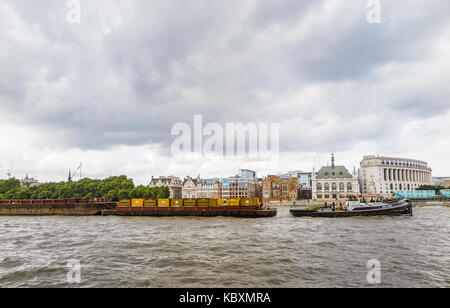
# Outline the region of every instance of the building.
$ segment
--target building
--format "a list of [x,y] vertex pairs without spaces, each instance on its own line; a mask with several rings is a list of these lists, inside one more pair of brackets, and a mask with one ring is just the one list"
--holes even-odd
[[300,187],[304,189],[311,189],[312,185],[312,172],[294,171],[290,172],[290,173],[292,177],[297,177],[299,187]]
[[162,177],[154,178],[152,175],[152,178],[150,182],[149,187],[156,187],[167,186],[169,189],[170,194],[169,198],[180,199],[182,198],[182,189],[183,183],[180,178],[173,176],[166,177]]
[[199,176],[195,179],[189,176],[187,176],[184,180],[182,186],[182,198],[185,199],[192,199],[197,197],[197,187],[200,180]]
[[289,174],[280,176],[269,175],[263,179],[262,184],[262,197],[263,201],[271,201],[294,200],[298,200],[298,181],[297,177],[293,177]]
[[441,186],[450,188],[450,177],[433,177],[432,180],[432,185],[437,186]]
[[241,169],[238,175],[232,177],[226,178],[221,180],[221,195],[223,199],[232,198],[254,198],[258,197],[258,192],[262,190],[258,186],[258,180],[256,177],[256,173],[257,172],[245,169]]
[[220,179],[216,178],[214,179],[203,179],[198,181],[197,189],[196,194],[196,198],[205,198],[209,199],[212,198],[221,198],[221,184]]
[[349,173],[345,166],[336,166],[335,163],[334,155],[332,155],[332,165],[322,167],[317,174],[313,171],[312,178],[312,199],[336,199],[343,195],[355,194],[359,194],[360,192],[356,169],[354,169],[353,174]]
[[433,181],[432,174],[432,170],[426,162],[413,159],[379,156],[369,155],[363,157],[360,167],[360,181],[362,193],[367,194],[375,194],[391,195],[398,191],[412,191],[424,185],[432,185]]
[[39,186],[40,184],[38,180],[33,178],[29,178],[27,173],[25,178],[20,180],[20,183],[21,187],[25,188],[26,187]]

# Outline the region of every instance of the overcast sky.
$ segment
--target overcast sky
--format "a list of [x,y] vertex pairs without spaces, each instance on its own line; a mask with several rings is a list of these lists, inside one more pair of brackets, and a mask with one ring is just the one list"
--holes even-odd
[[[382,0],[382,19],[380,24],[369,24],[366,19],[368,0],[253,0],[235,1],[135,0],[121,1],[109,0],[81,1],[81,24],[67,23],[66,0],[1,0],[0,7],[0,178],[5,178],[9,169],[19,179],[27,173],[41,181],[66,180],[69,169],[83,162],[83,176],[102,178],[112,175],[126,174],[140,184],[146,184],[152,176],[164,175],[222,177],[235,174],[239,168],[255,168],[259,176],[296,169],[310,170],[318,164],[326,164],[332,152],[336,153],[336,160],[350,169],[359,165],[363,155],[380,154],[426,160],[436,176],[450,176],[450,85],[450,2],[446,0]],[[195,114],[202,114],[204,122],[280,123],[280,161],[276,163],[243,159],[179,158],[171,156],[170,147],[176,137],[171,135],[171,127],[178,122],[192,123]]]

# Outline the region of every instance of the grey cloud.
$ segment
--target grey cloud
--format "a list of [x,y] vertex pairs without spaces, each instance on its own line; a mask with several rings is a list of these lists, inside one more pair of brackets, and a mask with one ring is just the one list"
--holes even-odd
[[[370,26],[365,20],[366,1],[354,2],[329,20],[320,19],[326,1],[257,1],[246,18],[238,17],[243,8],[239,2],[219,1],[200,1],[198,5],[183,1],[132,1],[132,11],[124,13],[122,26],[108,34],[102,34],[101,9],[105,2],[83,1],[83,25],[70,25],[65,22],[66,8],[60,1],[48,0],[44,2],[15,1],[21,20],[44,38],[42,46],[30,52],[14,40],[7,40],[7,58],[1,58],[0,87],[0,108],[28,123],[47,128],[50,134],[45,138],[51,143],[51,132],[57,130],[65,134],[65,146],[89,149],[106,148],[118,144],[136,145],[150,143],[161,143],[167,147],[171,143],[170,128],[175,122],[191,122],[194,114],[204,114],[205,121],[232,122],[279,122],[294,121],[321,125],[321,115],[335,115],[322,134],[315,139],[289,134],[289,126],[282,133],[282,151],[312,151],[347,148],[361,140],[376,141],[395,134],[403,124],[384,118],[366,118],[373,123],[356,130],[355,125],[362,125],[357,119],[376,111],[392,112],[394,117],[401,114],[403,122],[420,115],[433,116],[434,110],[425,108],[423,102],[429,97],[434,97],[433,106],[445,110],[449,108],[448,99],[422,90],[419,97],[406,94],[391,96],[396,90],[385,85],[386,93],[381,93],[385,81],[377,79],[378,87],[369,84],[374,69],[391,62],[407,63],[427,59],[430,55],[430,46],[447,23],[448,1],[413,2],[408,5],[383,3],[383,24]],[[314,108],[304,101],[298,101],[287,109],[278,107],[287,93],[317,85],[329,90],[329,84],[356,83],[346,95],[327,92]],[[319,20],[304,37],[288,42],[270,32],[270,26],[278,25],[282,31],[292,31],[309,14],[316,14]],[[42,75],[42,69],[46,69],[45,86],[33,85]],[[267,101],[257,95],[259,91],[271,92]],[[66,77],[68,86],[62,87]],[[241,32],[234,29],[241,25]],[[198,94],[187,94],[190,90]]]

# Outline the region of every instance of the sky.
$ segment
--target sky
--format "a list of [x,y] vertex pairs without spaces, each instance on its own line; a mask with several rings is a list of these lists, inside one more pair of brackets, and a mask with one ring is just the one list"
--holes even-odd
[[[80,23],[67,22],[76,7],[64,0],[1,0],[0,8],[0,178],[6,178],[8,172],[19,179],[29,174],[43,182],[67,180],[69,169],[75,170],[82,161],[82,177],[98,178],[125,174],[140,184],[147,184],[152,176],[173,175],[179,176],[224,177],[236,174],[240,168],[253,169],[261,176],[294,170],[310,171],[330,162],[331,153],[335,153],[337,163],[351,170],[358,166],[364,155],[383,155],[417,159],[428,162],[435,176],[449,176],[450,88],[448,84],[450,77],[450,2],[446,0],[381,0],[381,23],[368,23],[368,0],[243,0],[189,0],[138,0],[120,1],[112,0],[80,1]],[[171,134],[173,126],[179,123],[193,124],[195,115],[202,115],[204,124],[215,123],[223,127],[228,123],[279,124],[279,154],[276,161],[236,156],[174,155],[171,148],[177,137]]]

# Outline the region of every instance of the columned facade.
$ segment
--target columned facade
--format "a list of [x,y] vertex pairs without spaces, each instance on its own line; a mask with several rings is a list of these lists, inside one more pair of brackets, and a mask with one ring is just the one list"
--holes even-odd
[[361,189],[364,194],[379,194],[390,195],[396,191],[401,190],[414,190],[423,185],[432,185],[432,170],[426,162],[412,159],[377,156],[370,155],[364,157],[361,163],[360,178]]

